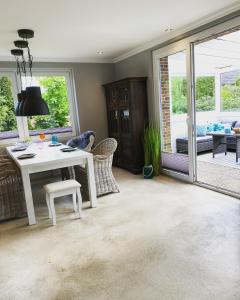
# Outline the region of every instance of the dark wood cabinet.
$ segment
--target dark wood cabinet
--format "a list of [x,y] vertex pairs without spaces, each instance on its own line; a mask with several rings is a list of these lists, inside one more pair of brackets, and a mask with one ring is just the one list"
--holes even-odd
[[109,137],[112,137],[116,139],[119,144],[114,156],[114,165],[126,169],[135,174],[142,172],[142,168],[144,164],[144,159],[142,141],[144,127],[148,119],[147,106],[147,85],[146,87],[147,77],[138,77],[134,78],[128,78],[103,85],[105,90],[106,98],[108,121],[108,125]]

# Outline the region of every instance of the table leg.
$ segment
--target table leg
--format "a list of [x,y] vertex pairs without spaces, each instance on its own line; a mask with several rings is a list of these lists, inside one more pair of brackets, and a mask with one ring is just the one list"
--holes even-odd
[[238,135],[236,138],[236,161],[238,164],[238,160],[240,155],[240,138]]
[[213,159],[215,156],[215,154],[225,153],[226,156],[227,154],[227,147],[226,136],[220,135],[213,135]]
[[26,204],[28,217],[29,223],[29,225],[33,225],[36,224],[36,221],[34,208],[32,194],[30,178],[30,176],[27,170],[23,170],[21,171],[22,175],[22,179],[24,191]]
[[93,157],[91,156],[87,158],[86,163],[87,173],[88,179],[88,183],[89,195],[90,199],[91,207],[96,207],[97,205],[96,190],[95,177],[94,172]]

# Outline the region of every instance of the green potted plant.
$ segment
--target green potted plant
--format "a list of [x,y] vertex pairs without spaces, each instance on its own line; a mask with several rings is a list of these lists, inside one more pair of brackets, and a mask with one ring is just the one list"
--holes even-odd
[[151,123],[145,128],[144,133],[143,142],[144,152],[144,156],[145,164],[143,168],[143,174],[144,178],[149,179],[160,174],[160,170],[161,150],[161,144],[160,131],[159,127],[154,124],[155,123]]

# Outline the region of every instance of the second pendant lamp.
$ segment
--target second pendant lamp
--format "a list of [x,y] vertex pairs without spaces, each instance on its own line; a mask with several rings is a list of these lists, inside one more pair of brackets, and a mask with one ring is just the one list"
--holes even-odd
[[23,115],[26,116],[46,115],[50,114],[49,113],[49,109],[48,106],[42,97],[40,87],[36,86],[26,87],[26,97],[23,102]]

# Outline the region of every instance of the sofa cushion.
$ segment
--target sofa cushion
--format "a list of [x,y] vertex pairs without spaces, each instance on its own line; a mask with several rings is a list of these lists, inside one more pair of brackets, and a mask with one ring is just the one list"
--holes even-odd
[[236,122],[233,127],[234,128],[240,128],[240,121],[236,121]]
[[198,137],[201,136],[206,136],[207,132],[207,126],[205,125],[197,125],[196,128],[196,133]]
[[[230,125],[232,129],[233,128],[234,128],[236,124],[238,121],[236,120],[229,120],[225,119],[227,120],[221,120],[220,122],[224,125]],[[239,125],[240,127],[240,122]]]

